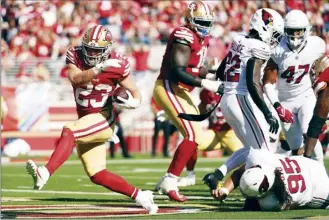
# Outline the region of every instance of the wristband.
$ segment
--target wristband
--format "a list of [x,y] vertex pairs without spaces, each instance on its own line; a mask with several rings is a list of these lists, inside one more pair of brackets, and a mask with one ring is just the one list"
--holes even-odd
[[282,105],[278,102],[275,102],[273,105],[274,108],[276,109]]

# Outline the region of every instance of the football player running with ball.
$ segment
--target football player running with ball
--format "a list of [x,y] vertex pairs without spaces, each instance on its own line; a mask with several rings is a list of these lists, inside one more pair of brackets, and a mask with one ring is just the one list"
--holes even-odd
[[216,136],[214,132],[206,138],[202,138],[204,134],[202,131],[200,122],[193,122],[182,119],[177,116],[181,113],[199,114],[198,108],[194,103],[190,91],[195,87],[202,87],[213,92],[217,92],[220,87],[220,82],[211,80],[215,74],[207,74],[208,71],[203,67],[209,44],[209,35],[214,19],[213,13],[210,7],[205,3],[201,1],[196,1],[189,4],[185,12],[186,25],[174,29],[170,36],[163,59],[159,77],[155,83],[153,92],[153,96],[157,104],[164,110],[168,117],[179,130],[184,137],[184,139],[179,145],[175,153],[167,172],[161,179],[154,189],[160,193],[167,194],[170,199],[181,202],[185,202],[186,198],[178,192],[177,181],[188,160],[193,156],[199,145],[207,146],[211,144],[217,144]]
[[218,182],[222,180],[227,173],[245,163],[250,148],[259,149],[264,149],[271,152],[273,151],[271,147],[269,132],[277,133],[279,128],[278,120],[274,117],[264,101],[262,88],[260,82],[262,65],[270,58],[271,49],[277,45],[280,37],[283,33],[283,18],[275,10],[264,8],[256,11],[250,21],[251,29],[248,36],[238,35],[234,37],[229,52],[219,67],[216,74],[224,83],[224,94],[221,100],[221,109],[225,119],[232,128],[245,147],[233,153],[231,157],[221,167],[216,169],[214,173],[210,173],[205,176],[203,180],[208,186],[212,190],[217,188]]
[[136,200],[136,203],[142,206],[151,214],[157,213],[158,208],[153,201],[153,193],[150,191],[142,191],[127,183],[122,177],[110,172],[106,168],[106,150],[105,143],[113,136],[114,124],[113,104],[111,97],[111,92],[119,85],[129,90],[129,99],[121,99],[122,102],[116,104],[129,109],[133,109],[138,107],[141,101],[140,93],[130,75],[130,65],[126,57],[112,51],[112,36],[109,30],[100,24],[87,30],[82,40],[82,46],[70,47],[67,52],[66,63],[68,66],[68,78],[72,85],[79,119],[75,121],[67,123],[64,127],[58,144],[49,161],[45,166],[38,166],[31,160],[28,161],[26,167],[29,174],[33,177],[34,185],[34,189],[40,190],[45,185],[49,178],[68,158],[74,145],[76,145],[78,154],[86,173],[92,182],[115,192],[126,195]]
[[246,165],[235,171],[226,180],[223,187],[212,191],[213,198],[220,200],[225,200],[230,193],[239,186],[242,194],[246,199],[244,208],[247,210],[253,210],[276,211],[294,209],[303,206],[310,208],[329,209],[329,178],[325,168],[320,162],[300,156],[295,156],[285,157],[282,155],[274,154],[261,150],[251,150],[250,154],[248,155]]
[[[263,78],[264,90],[273,106],[276,110],[282,122],[282,128],[288,144],[294,155],[296,155],[298,150],[303,146],[303,136],[307,134],[308,125],[312,117],[313,111],[316,101],[316,97],[312,88],[312,84],[310,75],[313,71],[318,72],[321,67],[317,63],[322,61],[325,56],[326,45],[322,39],[316,36],[310,36],[311,32],[311,26],[305,13],[299,10],[292,10],[284,17],[284,36],[280,43],[275,49],[265,68],[265,73]],[[323,154],[321,142],[317,141],[315,148],[315,159],[323,163]],[[275,82],[277,86],[278,94],[275,90]]]

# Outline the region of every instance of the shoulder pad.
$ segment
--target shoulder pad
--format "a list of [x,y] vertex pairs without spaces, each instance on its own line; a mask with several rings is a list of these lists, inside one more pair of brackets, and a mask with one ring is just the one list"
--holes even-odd
[[250,46],[251,46],[251,55],[256,58],[258,58],[264,60],[268,60],[270,58],[271,52],[269,45],[268,45],[263,42],[259,41],[258,42],[254,41],[256,42],[252,42]]
[[72,47],[72,46],[68,48],[66,55],[66,62],[67,64],[71,63],[75,65],[75,55],[77,48],[78,47]]
[[187,41],[189,44],[193,44],[194,40],[194,33],[189,29],[185,27],[178,27],[180,28],[176,28],[173,32],[173,37],[174,39]]
[[321,38],[317,36],[309,36],[307,39],[307,43],[310,43],[312,45],[312,49],[313,48],[315,53],[319,54],[319,56],[321,56],[325,54],[326,50],[326,45],[325,41]]

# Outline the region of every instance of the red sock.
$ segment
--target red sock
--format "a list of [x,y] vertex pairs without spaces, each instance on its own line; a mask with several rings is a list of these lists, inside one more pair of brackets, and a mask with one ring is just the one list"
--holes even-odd
[[75,144],[75,139],[71,130],[67,128],[63,128],[62,132],[61,137],[54,151],[45,167],[47,168],[51,176],[66,160],[67,160],[70,155],[72,151],[72,149]]
[[92,182],[98,185],[101,185],[110,190],[119,193],[126,195],[130,198],[135,199],[137,195],[139,190],[135,187],[127,183],[124,178],[108,171],[105,169],[90,177],[90,178]]
[[186,165],[186,170],[189,171],[193,171],[196,163],[197,161],[198,154],[197,150],[196,150],[193,155],[188,161]]
[[168,173],[171,173],[176,176],[180,176],[181,173],[188,161],[195,152],[197,148],[197,143],[184,139],[180,144],[176,150],[172,161],[168,169]]

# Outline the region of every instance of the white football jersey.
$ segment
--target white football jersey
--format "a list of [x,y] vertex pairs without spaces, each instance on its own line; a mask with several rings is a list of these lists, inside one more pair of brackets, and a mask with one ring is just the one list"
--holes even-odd
[[253,57],[261,59],[265,61],[269,59],[270,55],[270,47],[265,43],[259,40],[247,37],[243,35],[236,35],[233,39],[230,49],[227,55],[226,65],[225,69],[224,88],[224,93],[231,94],[239,94],[243,95],[249,92],[248,91],[246,81],[246,68],[248,60]]
[[275,169],[280,169],[283,175],[286,190],[292,198],[292,204],[294,205],[301,206],[306,204],[312,200],[313,196],[313,189],[314,185],[312,179],[318,179],[312,175],[312,169],[314,169],[314,163],[316,163],[315,167],[320,164],[317,161],[311,160],[301,156],[297,156],[285,157],[281,155],[270,153],[266,151],[260,150],[254,150],[248,155],[246,165],[246,169],[257,165],[261,166],[264,165],[273,168],[273,173]]
[[279,100],[282,101],[288,100],[306,92],[307,90],[311,91],[312,87],[311,79],[309,74],[316,60],[323,56],[325,53],[325,42],[320,38],[316,36],[309,36],[304,46],[296,51],[292,51],[289,47],[285,38],[283,38],[278,46],[274,50],[271,55],[272,60],[277,64],[279,69],[278,74],[277,88],[279,92]]

